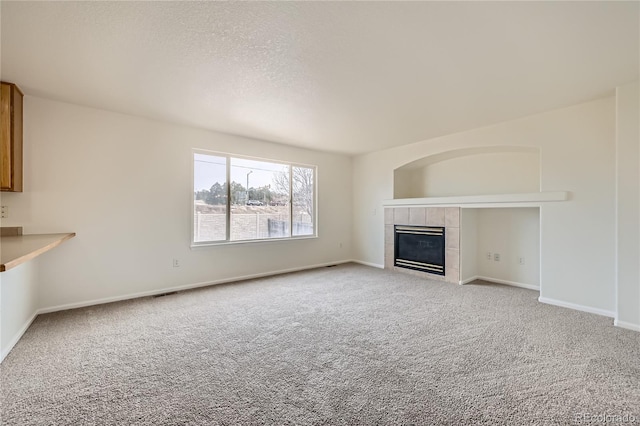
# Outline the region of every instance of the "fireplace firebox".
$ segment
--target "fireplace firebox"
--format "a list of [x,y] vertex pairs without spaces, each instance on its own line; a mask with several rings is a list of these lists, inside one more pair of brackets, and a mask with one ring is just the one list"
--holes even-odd
[[419,226],[407,226],[395,225],[394,230],[394,266],[430,273],[438,275],[445,275],[445,227]]

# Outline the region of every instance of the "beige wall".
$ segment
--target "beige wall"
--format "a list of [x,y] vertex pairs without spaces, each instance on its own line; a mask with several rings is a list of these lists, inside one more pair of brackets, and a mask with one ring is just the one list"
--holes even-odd
[[[23,225],[25,233],[74,231],[78,235],[43,258],[40,264],[39,307],[49,309],[160,291],[167,288],[220,281],[351,259],[351,157],[318,152],[191,128],[28,96],[25,100],[25,193],[3,195],[3,204],[10,207],[11,216],[2,225]],[[309,164],[318,165],[318,238],[293,241],[251,243],[190,249],[190,223],[193,213],[190,203],[192,187],[191,164],[192,148],[197,148]],[[173,258],[181,260],[181,268],[172,268]]]
[[617,277],[617,310],[616,323],[621,326],[634,329],[640,331],[640,171],[640,86],[637,82],[617,89],[617,137],[616,141],[617,153],[617,252],[618,256],[617,261],[618,272]]
[[492,146],[520,146],[540,149],[540,190],[545,191],[565,190],[571,193],[570,201],[541,203],[541,260],[540,290],[543,300],[613,316],[615,306],[615,97],[607,97],[602,99],[499,124],[355,157],[353,173],[354,201],[354,256],[360,260],[376,264],[383,264],[383,219],[379,212],[384,200],[393,198],[393,171],[400,166],[424,157],[453,150]]

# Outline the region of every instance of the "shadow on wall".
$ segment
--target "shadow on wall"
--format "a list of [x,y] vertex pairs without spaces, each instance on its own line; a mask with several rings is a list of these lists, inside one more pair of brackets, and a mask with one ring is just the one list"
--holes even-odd
[[540,151],[537,147],[493,146],[491,147],[470,148],[448,151],[421,158],[406,164],[394,170],[394,199],[412,198],[523,193],[540,192]]

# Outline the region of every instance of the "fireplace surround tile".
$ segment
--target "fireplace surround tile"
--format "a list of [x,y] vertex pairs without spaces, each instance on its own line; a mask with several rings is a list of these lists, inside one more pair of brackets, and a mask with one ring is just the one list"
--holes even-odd
[[446,281],[449,282],[454,283],[458,283],[460,279],[460,274],[458,269],[446,269],[445,271],[446,277]]
[[422,226],[426,225],[426,207],[410,207],[409,210],[409,225],[418,225]]
[[391,255],[387,254],[387,252],[385,252],[384,267],[386,269],[395,269],[394,266],[394,259],[393,252],[391,252]]
[[394,225],[385,225],[385,235],[384,233],[385,241],[385,248],[389,246],[391,246],[392,249],[394,245]]
[[426,210],[427,217],[427,221],[426,226],[445,226],[445,208],[439,207],[427,207]]
[[409,208],[405,207],[401,207],[399,208],[395,208],[394,211],[394,225],[409,225]]
[[459,249],[446,249],[445,254],[445,275],[448,270],[459,270]]
[[[460,274],[460,207],[393,207],[385,209],[384,250],[384,268],[428,279],[459,284]],[[394,225],[412,225],[441,226],[445,227],[445,275],[443,276],[394,266]]]
[[446,229],[445,238],[446,242],[445,244],[446,248],[459,250],[460,232],[459,228],[448,227],[444,229]]
[[460,218],[460,207],[446,207],[445,210],[445,227],[452,227],[459,228]]
[[385,246],[384,247],[384,266],[387,270],[394,267],[394,225],[392,224],[390,225],[385,225],[384,242]]

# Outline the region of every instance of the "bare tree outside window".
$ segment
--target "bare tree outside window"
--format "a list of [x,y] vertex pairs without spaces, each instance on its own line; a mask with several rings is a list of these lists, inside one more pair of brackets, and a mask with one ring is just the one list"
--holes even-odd
[[313,227],[314,207],[314,169],[306,167],[292,166],[292,191],[293,225],[292,235],[310,235],[314,233]]
[[291,196],[293,224],[292,235],[312,235],[314,232],[313,226],[314,208],[314,180],[315,170],[309,167],[291,166],[291,182],[289,179],[289,174],[284,172],[274,175],[274,179],[273,186],[279,191],[283,191],[291,186],[292,192]]

